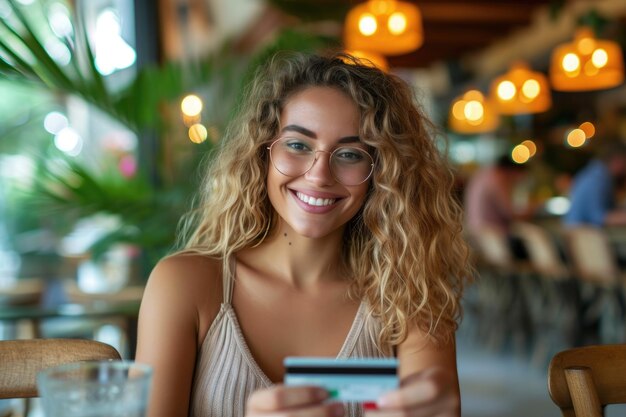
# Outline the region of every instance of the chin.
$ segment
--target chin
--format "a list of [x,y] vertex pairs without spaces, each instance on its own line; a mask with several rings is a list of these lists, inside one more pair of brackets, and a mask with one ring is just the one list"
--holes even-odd
[[303,230],[295,228],[294,231],[297,235],[305,238],[312,239],[316,239],[323,238],[329,235],[329,233],[328,232],[317,229],[318,230],[305,229]]
[[300,226],[296,224],[292,225],[293,232],[299,236],[310,239],[316,239],[325,238],[329,236],[334,235],[338,233],[342,233],[342,228],[329,229],[328,227],[314,227],[311,225],[304,225]]

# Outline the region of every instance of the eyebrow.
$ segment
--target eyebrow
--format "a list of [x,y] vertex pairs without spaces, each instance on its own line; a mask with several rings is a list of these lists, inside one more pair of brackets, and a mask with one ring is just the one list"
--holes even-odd
[[[281,129],[281,133],[288,132],[290,131],[299,133],[310,138],[317,139],[316,133],[304,127],[297,125],[292,124],[288,125]],[[338,143],[350,143],[361,142],[360,137],[355,135],[356,136],[349,136],[343,137],[339,139]]]

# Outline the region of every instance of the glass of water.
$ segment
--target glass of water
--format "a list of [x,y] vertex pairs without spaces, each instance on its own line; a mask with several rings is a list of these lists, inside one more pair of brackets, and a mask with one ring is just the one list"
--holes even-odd
[[145,417],[152,377],[152,370],[150,366],[130,361],[92,361],[80,362],[62,365],[44,370],[37,375],[37,384],[45,417]]

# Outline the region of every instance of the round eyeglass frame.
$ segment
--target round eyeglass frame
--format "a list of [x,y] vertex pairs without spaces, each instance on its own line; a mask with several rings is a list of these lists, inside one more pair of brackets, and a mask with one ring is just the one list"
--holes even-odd
[[305,174],[310,171],[318,160],[318,153],[327,153],[329,156],[329,169],[332,176],[337,182],[345,186],[354,186],[362,184],[368,180],[371,176],[374,170],[374,160],[372,156],[366,151],[360,148],[360,152],[361,151],[369,157],[371,162],[369,174],[361,181],[357,183],[353,184],[346,184],[337,177],[334,172],[332,163],[330,163],[330,159],[334,153],[343,148],[344,147],[336,147],[333,151],[317,150],[314,151],[315,155],[313,161],[309,167],[300,174],[293,175],[287,174],[280,170],[274,161],[272,157],[272,149],[276,143],[277,143],[285,138],[279,138],[275,140],[266,148],[268,151],[271,163],[274,168],[283,175],[290,177],[297,177]]

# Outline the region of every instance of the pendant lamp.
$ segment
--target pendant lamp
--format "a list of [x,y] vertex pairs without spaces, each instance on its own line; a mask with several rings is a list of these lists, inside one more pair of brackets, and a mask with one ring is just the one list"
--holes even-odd
[[469,134],[485,133],[493,131],[498,127],[499,121],[499,116],[493,104],[488,100],[486,100],[484,95],[479,90],[470,90],[455,99],[450,109],[449,120],[449,126],[451,130],[458,133]]
[[346,18],[344,30],[344,40],[346,49],[371,51],[386,55],[398,55],[407,53],[417,49],[423,44],[423,32],[421,14],[416,5],[407,2],[392,0],[368,0],[367,2],[359,4],[350,10]]
[[497,78],[491,83],[490,94],[494,103],[496,104],[499,113],[509,115],[537,113],[543,112],[549,109],[551,105],[551,96],[548,81],[546,76],[539,72],[532,71],[526,63],[519,61],[512,65],[509,71],[505,74]]
[[358,58],[361,63],[367,66],[375,67],[387,72],[389,68],[388,62],[384,55],[369,51],[357,50],[346,50],[346,53],[356,58]]
[[591,29],[587,27],[578,28],[573,42],[560,45],[556,47],[552,54],[550,68],[550,79],[553,89],[563,91],[585,91],[610,88],[621,84],[624,80],[624,66],[622,53],[620,47],[616,42],[596,39]]

